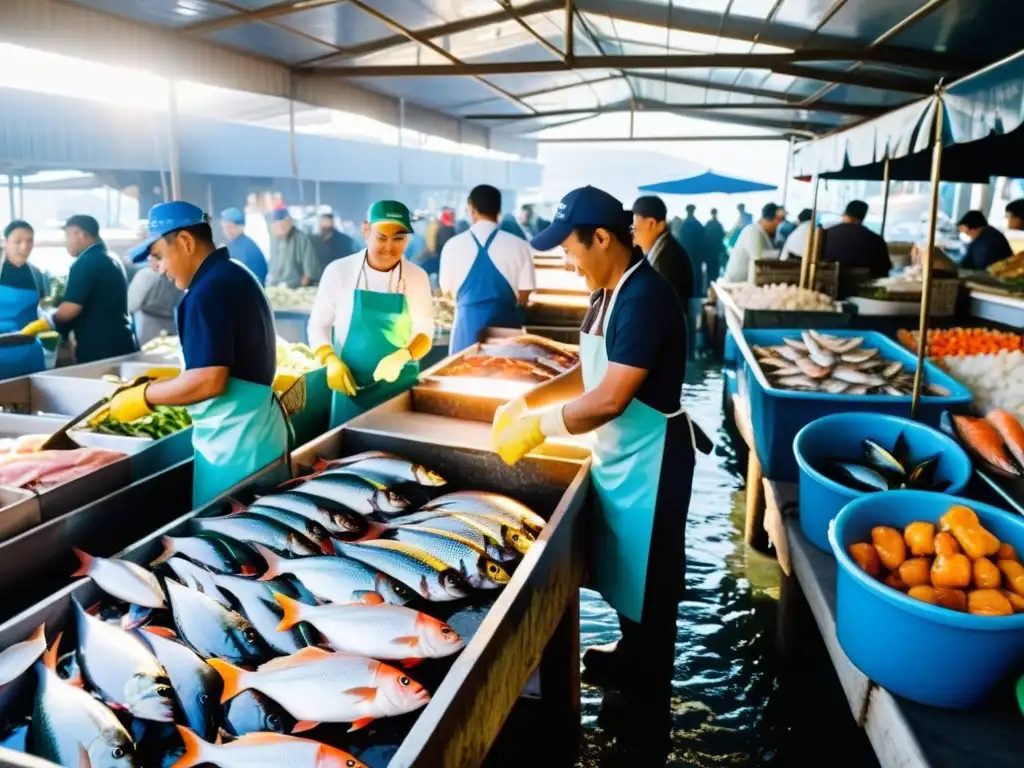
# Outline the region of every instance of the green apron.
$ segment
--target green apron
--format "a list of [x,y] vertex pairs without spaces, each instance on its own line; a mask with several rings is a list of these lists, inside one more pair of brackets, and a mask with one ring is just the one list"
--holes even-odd
[[288,459],[289,431],[283,408],[270,387],[230,377],[225,392],[218,396],[187,407],[193,421],[192,439],[194,448],[193,508],[202,507],[258,471],[280,459]]
[[381,292],[359,289],[359,279],[365,280],[366,261],[367,257],[364,250],[362,267],[355,291],[348,333],[342,348],[334,341],[335,352],[351,371],[357,387],[357,395],[351,397],[342,392],[333,392],[330,427],[333,428],[411,388],[416,381],[420,370],[418,361],[410,361],[404,368],[395,382],[374,382],[373,375],[377,365],[386,356],[408,345],[412,336],[412,319],[403,290],[402,262],[399,261],[398,292]]

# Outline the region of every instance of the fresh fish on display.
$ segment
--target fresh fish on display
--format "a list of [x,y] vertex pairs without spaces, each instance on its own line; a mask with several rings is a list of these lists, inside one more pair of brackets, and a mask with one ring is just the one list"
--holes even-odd
[[273,602],[275,594],[288,589],[283,584],[270,581],[259,581],[231,575],[217,576],[217,585],[235,596],[244,615],[255,628],[264,641],[276,652],[283,655],[289,655],[312,643],[305,638],[299,628],[290,631],[278,630],[281,617],[281,613]]
[[790,346],[783,345],[783,346],[774,347],[773,350],[778,356],[795,363],[804,357],[803,353]]
[[207,764],[227,768],[367,768],[365,764],[344,751],[316,741],[274,733],[250,733],[228,744],[215,744],[204,740],[188,729],[179,726],[180,736],[185,745],[185,752],[171,768],[191,768],[196,765]]
[[986,419],[996,430],[1004,442],[1007,449],[1020,466],[1024,469],[1024,426],[1008,411],[1000,409],[995,409],[988,412]]
[[827,367],[834,365],[837,361],[836,355],[819,345],[812,334],[808,332],[802,332],[803,345],[810,359],[816,364],[820,366]]
[[798,366],[787,362],[786,366],[778,368],[773,371],[769,372],[769,376],[776,377],[780,377],[799,376],[803,375],[801,368]]
[[125,560],[94,557],[76,548],[72,548],[80,562],[80,568],[73,573],[73,577],[89,577],[105,592],[121,601],[151,609],[162,609],[166,607],[166,599],[157,577],[141,566]]
[[507,583],[510,579],[509,573],[470,541],[449,532],[425,530],[416,526],[396,528],[390,535],[389,539],[423,550],[462,574],[475,589],[496,589]]
[[449,601],[463,598],[471,594],[472,588],[463,575],[437,559],[399,543],[376,540],[356,544],[336,543],[339,554],[358,560],[391,576],[411,588],[428,601]]
[[395,492],[377,485],[368,480],[350,475],[335,475],[331,476],[317,476],[296,487],[293,491],[304,496],[323,498],[364,515],[378,515],[389,517],[400,514],[411,506],[409,501]]
[[809,358],[800,358],[795,364],[805,376],[814,379],[821,379],[829,377],[830,369],[816,364]]
[[325,554],[329,554],[333,549],[330,535],[326,528],[319,523],[300,514],[271,506],[262,506],[246,510],[247,514],[269,519],[292,530],[319,547]]
[[994,467],[1012,476],[1021,476],[1021,470],[1017,468],[1007,450],[999,431],[987,420],[961,415],[953,415],[952,419],[959,437],[966,444],[979,456]]
[[289,491],[262,496],[250,505],[249,510],[256,513],[262,508],[270,508],[279,509],[298,514],[321,525],[331,534],[343,536],[362,535],[366,529],[366,521],[363,516],[338,504],[326,500]]
[[858,349],[841,354],[839,358],[841,362],[853,365],[858,365],[868,363],[877,358],[881,350],[875,349]]
[[217,535],[245,543],[258,543],[278,552],[299,556],[308,556],[324,553],[323,548],[292,529],[267,517],[248,513],[238,513],[226,517],[194,518],[191,525],[198,531]]
[[808,353],[809,349],[806,343],[806,339],[801,341],[791,338],[784,338],[783,341],[785,345],[802,353]]
[[478,514],[495,515],[503,518],[511,524],[517,523],[534,535],[540,534],[546,524],[545,519],[519,501],[498,493],[479,491],[462,491],[448,494],[437,498],[423,506],[423,510],[440,510]]
[[491,558],[497,562],[506,563],[517,561],[521,555],[516,548],[506,543],[499,532],[498,538],[491,538],[478,528],[453,515],[435,517],[415,524],[399,527],[406,528],[414,528],[427,531],[454,535],[471,542],[474,546],[482,550]]
[[204,593],[226,608],[231,608],[230,600],[222,593],[213,578],[214,574],[201,566],[179,556],[175,556],[165,561],[164,565],[170,568],[178,579],[186,586],[194,590]]
[[403,714],[417,710],[426,705],[430,697],[426,690],[399,670],[375,660],[349,654],[333,653],[310,646],[291,656],[275,659],[262,665],[255,671],[247,671],[215,658],[209,662],[220,674],[224,682],[223,703],[246,689],[255,689],[272,698],[298,720],[293,732],[309,730],[322,722],[352,723],[351,731],[363,728],[375,719]]
[[335,651],[354,654],[376,659],[414,662],[430,658],[442,658],[456,653],[464,647],[464,642],[459,634],[448,625],[428,615],[406,607],[389,605],[334,605],[308,606],[279,594],[274,596],[284,613],[278,629],[286,630],[301,622],[308,622],[317,629]]
[[13,644],[0,653],[0,695],[2,695],[2,688],[25,674],[46,650],[45,629],[45,624],[39,626],[26,640]]
[[869,389],[866,385],[855,385],[846,390],[845,394],[856,395],[863,395],[868,393]]
[[845,354],[860,347],[864,341],[864,337],[852,337],[844,340],[837,337],[836,342],[830,350],[839,354]]
[[898,375],[903,370],[903,364],[897,361],[898,362],[893,362],[885,366],[881,371],[881,376],[886,379],[891,379]]
[[333,603],[377,602],[375,595],[390,604],[403,605],[416,598],[416,593],[404,584],[362,562],[345,557],[315,557],[299,559],[287,559],[256,546],[267,562],[267,570],[260,580],[268,581],[284,574],[292,575],[311,593],[318,599]]
[[[233,559],[231,551],[222,540],[209,536],[174,537],[166,536],[162,539],[164,549],[161,555],[150,564],[159,565],[175,555],[180,555],[215,571],[225,573],[246,573],[246,567],[238,563]],[[255,569],[250,569],[249,573],[255,573]]]
[[441,487],[446,485],[446,480],[436,473],[422,466],[385,452],[373,451],[333,460],[320,460],[314,466],[314,472],[324,472],[337,469],[345,469],[369,472],[376,476],[389,478],[393,484],[402,483],[414,483],[427,487]]
[[845,366],[839,366],[832,371],[832,376],[838,380],[853,384],[861,384],[870,387],[875,387],[882,386],[886,383],[884,379],[880,377],[860,371],[854,368]]
[[[241,693],[224,706],[224,729],[231,735],[236,737],[258,732],[291,733],[296,722],[281,706],[265,695],[252,689]],[[216,675],[221,686],[220,677],[211,666],[211,671]]]
[[54,670],[40,662],[35,667],[38,682],[33,707],[32,722],[29,735],[33,754],[62,766],[83,766],[82,749],[86,751],[89,765],[95,768],[135,768],[135,745],[130,735],[112,711],[87,692],[60,679]]
[[78,642],[77,659],[85,681],[107,703],[127,710],[137,718],[159,722],[171,722],[173,718],[172,690],[167,673],[153,654],[137,637],[86,612],[73,597],[72,606],[75,616]]
[[525,554],[535,541],[535,537],[518,523],[512,523],[498,514],[481,514],[457,511],[447,508],[427,509],[398,518],[394,518],[390,521],[393,526],[416,524],[452,516],[476,528],[493,541],[513,547],[517,552]]
[[772,357],[763,358],[759,361],[762,366],[766,366],[777,369],[784,369],[793,367],[791,360],[778,356],[770,356]]
[[228,610],[206,595],[168,580],[166,584],[173,617],[179,635],[185,643],[204,658],[216,657],[242,664],[256,664],[273,655],[251,623],[237,612]]
[[849,383],[829,378],[822,386],[822,390],[830,394],[842,394],[851,389],[851,385]]
[[776,382],[786,388],[793,389],[805,389],[815,391],[819,388],[819,384],[812,379],[802,374],[797,376],[790,376],[778,378]]
[[176,699],[189,727],[205,738],[212,739],[216,737],[219,724],[220,709],[218,705],[223,687],[220,676],[201,658],[181,641],[164,636],[155,628],[145,628],[138,634],[147,644],[167,672]]

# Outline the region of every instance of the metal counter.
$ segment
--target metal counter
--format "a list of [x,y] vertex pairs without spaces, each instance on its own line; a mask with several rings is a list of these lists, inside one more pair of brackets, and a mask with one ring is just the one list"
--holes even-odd
[[970,300],[969,313],[973,316],[1001,324],[1018,331],[1024,327],[1024,299],[996,294],[978,290],[971,290],[969,294]]
[[37,526],[41,523],[41,514],[39,502],[35,494],[25,490],[0,486],[0,542],[4,542],[14,538],[23,532]]

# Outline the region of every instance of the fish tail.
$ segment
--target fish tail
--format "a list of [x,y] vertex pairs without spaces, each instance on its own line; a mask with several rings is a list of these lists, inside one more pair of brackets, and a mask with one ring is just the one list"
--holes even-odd
[[305,606],[301,603],[285,595],[279,593],[275,593],[274,598],[283,611],[283,616],[277,628],[278,632],[287,631],[302,620],[302,612]]
[[189,768],[210,761],[207,755],[210,745],[201,739],[198,735],[188,728],[180,725],[177,728],[185,748],[184,752],[171,768]]
[[224,685],[220,703],[225,703],[250,687],[244,679],[248,673],[244,670],[220,659],[208,659],[207,662],[221,677]]
[[162,540],[163,549],[160,555],[149,564],[152,566],[159,565],[171,558],[175,554],[174,543],[170,537],[164,536]]
[[246,510],[247,506],[238,501],[234,499],[229,497],[226,501],[229,506],[229,514],[237,514],[242,512]]
[[268,548],[256,542],[250,544],[265,561],[267,565],[267,570],[258,580],[263,581],[267,581],[282,575],[284,565],[283,558]]
[[72,550],[78,558],[80,562],[79,568],[70,575],[73,577],[83,577],[88,576],[94,558],[85,552],[77,548],[72,548]]
[[58,633],[51,646],[48,647],[42,656],[42,661],[45,667],[51,671],[56,672],[58,659],[58,652],[63,633]]
[[34,642],[42,641],[45,645],[45,622],[36,628],[28,639],[29,641]]

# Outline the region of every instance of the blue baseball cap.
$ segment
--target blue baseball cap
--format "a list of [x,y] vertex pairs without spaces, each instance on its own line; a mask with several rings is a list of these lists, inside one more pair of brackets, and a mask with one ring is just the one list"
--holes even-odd
[[285,207],[277,207],[273,209],[270,217],[272,221],[280,221],[291,218],[289,210]]
[[133,263],[140,263],[148,257],[151,246],[160,238],[174,231],[204,223],[209,223],[209,217],[198,207],[190,203],[182,201],[174,201],[157,204],[151,208],[148,215],[147,231],[148,235],[144,241],[130,250],[129,255]]
[[245,217],[243,213],[240,209],[233,207],[223,210],[220,214],[220,219],[237,225],[245,225]]
[[589,185],[572,191],[563,197],[557,209],[551,224],[532,238],[530,245],[536,250],[542,251],[550,250],[559,245],[570,235],[575,227],[582,226],[609,227],[620,226],[631,219],[631,212],[627,211],[619,200],[605,191]]

